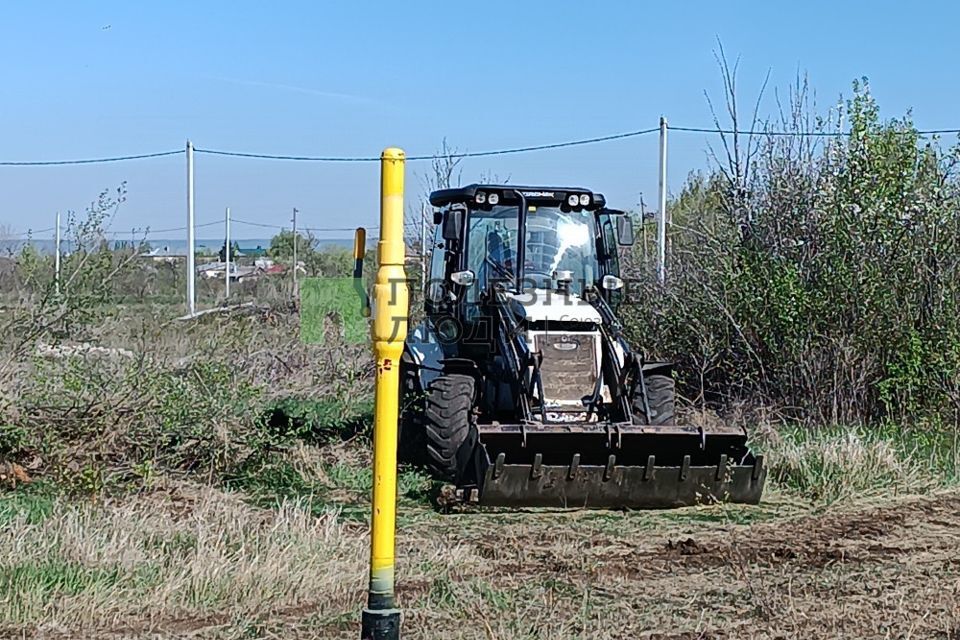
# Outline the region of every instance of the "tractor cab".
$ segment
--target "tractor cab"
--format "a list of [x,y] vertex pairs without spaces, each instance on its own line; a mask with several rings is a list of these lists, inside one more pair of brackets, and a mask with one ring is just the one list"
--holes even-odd
[[615,297],[610,293],[621,288],[617,247],[633,243],[632,221],[624,212],[605,208],[603,196],[584,189],[550,189],[494,185],[472,186],[438,191],[431,195],[431,203],[438,208],[435,214],[436,233],[427,294],[430,304],[440,309],[455,301],[463,306],[468,316],[493,288],[514,294],[544,297],[552,292],[567,293],[582,298],[587,291],[596,290],[610,301]]

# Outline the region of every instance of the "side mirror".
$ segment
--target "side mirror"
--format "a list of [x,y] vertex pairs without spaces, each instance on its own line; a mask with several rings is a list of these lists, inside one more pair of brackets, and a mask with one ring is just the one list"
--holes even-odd
[[616,227],[618,244],[622,246],[631,246],[634,242],[634,233],[632,220],[631,216],[627,214],[616,216]]
[[450,274],[450,280],[455,284],[460,286],[469,287],[473,285],[475,281],[475,275],[473,271],[469,270],[465,270],[461,271],[457,271]]
[[601,281],[601,285],[604,290],[611,291],[616,291],[622,289],[624,285],[624,283],[622,279],[616,276],[610,275],[605,275]]
[[444,215],[442,226],[442,236],[444,240],[451,241],[459,240],[461,236],[461,231],[463,224],[463,211],[460,209],[450,209]]

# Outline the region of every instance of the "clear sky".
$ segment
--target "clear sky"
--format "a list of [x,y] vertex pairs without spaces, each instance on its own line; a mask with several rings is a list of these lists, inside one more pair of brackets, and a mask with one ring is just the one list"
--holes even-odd
[[[768,69],[771,87],[785,88],[800,71],[808,72],[822,111],[849,92],[852,79],[868,75],[885,117],[901,116],[910,107],[921,128],[960,127],[959,4],[954,2],[582,2],[254,2],[127,2],[6,2],[0,10],[0,53],[4,61],[0,95],[0,160],[50,160],[133,154],[181,148],[189,137],[198,147],[280,154],[368,156],[394,144],[413,154],[434,152],[444,137],[457,149],[472,151],[547,143],[654,127],[662,113],[675,125],[710,126],[704,89],[719,99],[721,86],[713,54],[719,37],[730,58],[739,57],[744,106],[751,102]],[[376,164],[335,165],[196,156],[197,222],[219,220],[228,205],[236,218],[268,224],[288,224],[292,207],[299,207],[304,227],[348,227],[377,220],[378,180]],[[0,230],[52,227],[55,210],[82,209],[99,191],[127,181],[128,198],[112,229],[181,227],[185,220],[184,156],[107,165],[62,167],[0,168]],[[463,161],[464,183],[491,173],[517,183],[586,186],[605,193],[611,206],[635,207],[639,191],[651,206],[656,200],[657,136],[651,136],[569,149]],[[706,166],[706,135],[673,133],[670,142],[670,188],[677,190],[688,172]],[[416,197],[427,163],[410,163],[407,173],[410,197]],[[239,237],[265,237],[270,230],[236,225]],[[763,112],[775,107],[771,89]]]

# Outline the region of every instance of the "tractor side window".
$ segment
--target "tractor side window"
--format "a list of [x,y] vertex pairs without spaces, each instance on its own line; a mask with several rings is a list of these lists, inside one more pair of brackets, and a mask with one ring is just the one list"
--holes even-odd
[[603,252],[606,257],[604,261],[605,273],[606,274],[619,276],[620,272],[617,240],[615,228],[611,216],[604,214],[599,217],[601,226],[603,247]]

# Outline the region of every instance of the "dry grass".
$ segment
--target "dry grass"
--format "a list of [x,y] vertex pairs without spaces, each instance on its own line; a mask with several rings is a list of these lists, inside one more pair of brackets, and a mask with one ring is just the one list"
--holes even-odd
[[[423,508],[399,531],[399,595],[404,612],[404,638],[599,638],[880,637],[953,638],[960,623],[960,563],[954,533],[960,522],[960,493],[948,493],[847,506],[816,515],[776,500],[763,507],[710,506],[667,512],[601,513],[582,512],[472,513],[444,516]],[[0,535],[0,630],[15,637],[255,637],[356,638],[367,567],[367,530],[365,524],[346,524],[332,511],[316,516],[292,502],[273,510],[249,506],[236,495],[182,485],[103,505],[56,502],[44,517],[18,517]]]
[[203,488],[183,487],[104,504],[57,503],[49,517],[31,524],[20,517],[8,523],[0,537],[0,619],[7,631],[30,629],[41,634],[78,635],[104,630],[135,634],[163,627],[168,631],[221,624],[300,607],[319,616],[335,615],[353,606],[360,588],[365,542],[362,535],[339,521],[335,510],[318,517],[290,502],[272,511],[248,506],[237,496]]
[[758,445],[768,452],[773,482],[809,500],[824,504],[873,497],[881,498],[901,494],[928,492],[938,487],[955,485],[960,478],[960,450],[957,446],[957,431],[955,427],[923,429],[887,424],[874,427],[867,426],[766,430],[758,439]]

